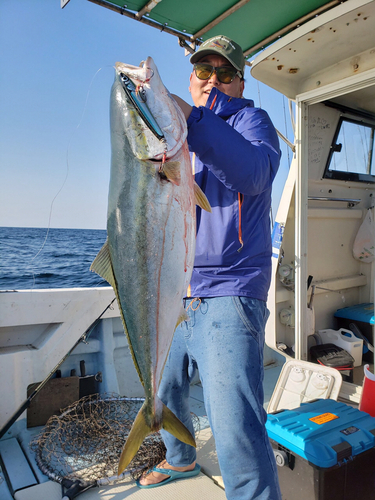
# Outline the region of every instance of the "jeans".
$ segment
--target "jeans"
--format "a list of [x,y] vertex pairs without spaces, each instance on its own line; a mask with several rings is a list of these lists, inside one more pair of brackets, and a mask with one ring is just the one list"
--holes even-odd
[[[202,299],[201,303],[196,299],[187,299],[186,304],[190,320],[182,323],[176,330],[164,371],[159,391],[160,398],[190,430],[194,433],[189,408],[189,385],[198,367],[203,389],[205,407],[215,441],[218,459],[228,499],[255,500],[281,500],[274,455],[265,429],[266,413],[263,407],[263,356],[265,324],[269,314],[265,302],[245,297],[216,297]],[[166,431],[161,432],[167,448],[167,461],[174,466],[186,466],[196,460],[195,449],[179,441]]]

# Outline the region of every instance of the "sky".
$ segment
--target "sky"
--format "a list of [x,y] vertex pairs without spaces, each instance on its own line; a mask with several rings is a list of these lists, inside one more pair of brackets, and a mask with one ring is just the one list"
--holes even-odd
[[[117,61],[137,65],[148,56],[152,56],[167,89],[193,105],[188,89],[191,65],[176,37],[123,16],[85,0],[73,0],[62,10],[60,0],[0,0],[0,226],[105,229],[110,166],[109,96],[114,76],[113,66]],[[245,97],[266,110],[279,131],[293,140],[287,101],[282,95],[254,79],[248,67],[245,72]],[[281,141],[282,159],[273,192],[273,213],[275,214],[290,165],[291,152]]]

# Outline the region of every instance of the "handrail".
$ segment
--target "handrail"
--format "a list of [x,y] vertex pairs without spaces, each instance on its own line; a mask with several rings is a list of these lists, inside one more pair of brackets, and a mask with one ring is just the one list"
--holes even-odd
[[294,154],[296,152],[296,148],[294,144],[289,141],[280,131],[276,129],[277,134],[291,149]]
[[308,199],[310,201],[329,201],[344,202],[348,203],[348,207],[353,207],[361,202],[361,199],[338,198],[328,197],[321,197],[309,196]]

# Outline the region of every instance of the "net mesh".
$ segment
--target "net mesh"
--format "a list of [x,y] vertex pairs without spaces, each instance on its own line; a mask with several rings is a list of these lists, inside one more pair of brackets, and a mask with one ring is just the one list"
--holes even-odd
[[[42,431],[31,443],[31,448],[35,453],[37,463],[42,472],[52,479],[59,482],[66,479],[90,482],[104,478],[117,478],[117,466],[122,449],[137,414],[145,399],[140,398],[127,398],[112,394],[101,395],[97,394],[85,397],[65,409],[60,416],[52,416],[48,421]],[[159,433],[153,433],[146,438],[127,469],[134,479],[138,479],[144,471],[161,462],[165,457],[166,449]],[[196,429],[199,421],[197,417],[193,417],[194,425]]]

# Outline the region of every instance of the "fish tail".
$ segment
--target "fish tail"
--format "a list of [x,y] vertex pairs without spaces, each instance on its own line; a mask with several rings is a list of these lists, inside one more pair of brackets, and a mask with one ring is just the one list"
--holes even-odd
[[145,409],[146,401],[138,413],[128,436],[121,454],[118,466],[118,476],[122,473],[129,464],[137,452],[146,436],[152,432],[151,427],[147,424],[145,416]]
[[148,422],[147,411],[148,402],[145,401],[134,422],[121,454],[118,467],[118,476],[124,471],[136,454],[145,438],[150,434],[159,430],[162,428],[173,434],[176,438],[189,445],[196,447],[195,439],[190,432],[180,420],[163,404],[161,421],[157,422],[151,417],[152,422]]
[[168,407],[163,404],[162,417],[162,427],[181,441],[191,446],[196,447],[196,443],[194,438],[191,433],[186,427],[175,415]]

